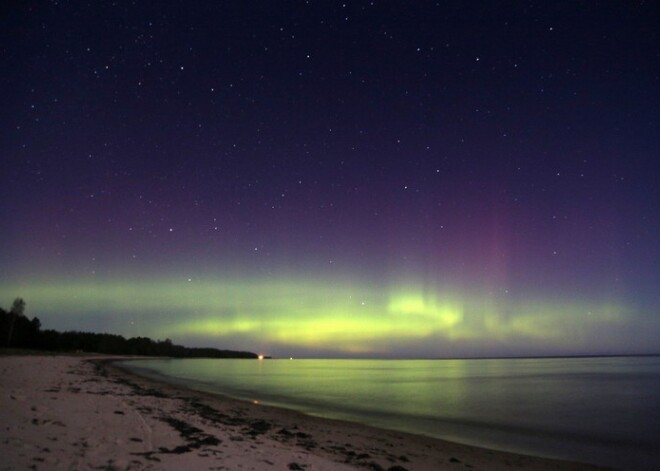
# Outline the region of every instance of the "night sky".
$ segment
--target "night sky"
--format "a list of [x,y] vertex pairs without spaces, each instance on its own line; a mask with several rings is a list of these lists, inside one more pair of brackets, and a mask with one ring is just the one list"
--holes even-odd
[[7,309],[18,295],[27,301],[27,315],[40,317],[44,328],[85,330],[172,340],[183,345],[243,349],[280,356],[441,357],[459,356],[640,353],[660,352],[660,170],[659,115],[660,9],[654,1],[449,2],[321,1],[240,1],[87,2],[75,1],[9,1],[0,9],[0,181],[0,305]]

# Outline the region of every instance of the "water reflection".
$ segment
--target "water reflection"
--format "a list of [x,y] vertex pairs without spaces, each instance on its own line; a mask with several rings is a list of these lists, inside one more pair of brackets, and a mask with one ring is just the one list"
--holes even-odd
[[130,362],[131,367],[209,392],[218,392],[261,403],[293,408],[310,414],[363,422],[368,424],[501,449],[612,465],[622,461],[628,467],[658,459],[660,428],[660,359],[656,357],[616,358],[461,360],[153,360]]

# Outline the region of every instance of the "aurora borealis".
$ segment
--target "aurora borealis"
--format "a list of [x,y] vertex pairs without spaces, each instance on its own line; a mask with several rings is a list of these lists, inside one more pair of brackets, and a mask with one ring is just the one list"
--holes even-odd
[[7,308],[17,295],[26,299],[28,316],[38,316],[45,328],[86,330],[173,340],[184,345],[251,350],[279,356],[445,357],[462,356],[658,353],[660,333],[660,253],[657,8],[649,2],[552,2],[547,6],[526,2],[172,2],[137,5],[123,1],[92,4],[76,1],[12,5],[2,14],[2,184],[0,188],[0,305]]
[[[610,343],[630,334],[624,330],[632,312],[614,302],[545,301],[541,299],[510,302],[478,293],[468,294],[456,290],[423,292],[416,288],[401,290],[339,282],[330,279],[311,282],[299,279],[275,281],[251,278],[245,281],[214,279],[204,282],[160,280],[146,282],[60,283],[44,284],[25,290],[30,298],[42,302],[35,310],[49,313],[49,306],[65,306],[66,313],[53,314],[63,328],[118,329],[132,336],[145,331],[158,338],[175,337],[191,343],[214,344],[221,338],[222,345],[237,349],[246,344],[258,346],[261,351],[309,355],[330,354],[390,356],[397,353],[436,355],[486,355],[502,344],[509,344],[548,354],[558,347],[568,349],[585,342],[606,350]],[[602,333],[614,330],[617,335],[601,338]]]

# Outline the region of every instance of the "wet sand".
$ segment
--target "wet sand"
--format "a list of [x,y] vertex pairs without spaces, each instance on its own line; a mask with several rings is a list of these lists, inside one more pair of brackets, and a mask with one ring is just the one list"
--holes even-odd
[[603,469],[592,466],[483,449],[405,433],[383,430],[354,423],[307,416],[293,411],[197,392],[160,383],[130,374],[112,365],[108,356],[37,356],[0,356],[0,469],[22,470],[87,469],[125,470],[354,470],[358,469],[399,471],[408,470],[588,470]]

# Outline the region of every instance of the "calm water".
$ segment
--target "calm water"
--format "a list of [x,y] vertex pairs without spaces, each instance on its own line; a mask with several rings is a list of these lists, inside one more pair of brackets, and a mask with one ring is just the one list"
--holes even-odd
[[201,390],[298,410],[310,414],[353,421],[498,449],[613,466],[624,469],[660,469],[660,357],[614,357],[602,358],[452,360],[225,360],[202,359],[130,361],[124,364],[138,373]]

